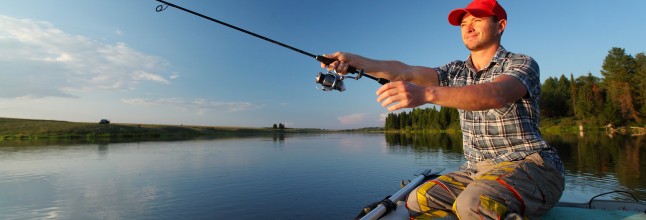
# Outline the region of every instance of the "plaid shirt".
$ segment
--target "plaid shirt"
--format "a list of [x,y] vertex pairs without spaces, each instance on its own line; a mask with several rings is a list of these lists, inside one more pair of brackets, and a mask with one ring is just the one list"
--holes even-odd
[[461,166],[461,171],[476,172],[474,164],[484,160],[492,160],[496,163],[507,161],[520,160],[531,154],[539,152],[544,160],[552,162],[563,173],[562,163],[555,149],[551,147],[543,140],[539,128],[539,98],[540,94],[539,65],[530,57],[525,55],[509,53],[501,45],[488,66],[480,71],[476,71],[470,57],[465,61],[454,61],[443,66],[435,68],[438,73],[441,86],[457,87],[490,82],[500,75],[508,75],[516,78],[525,85],[528,93],[525,97],[513,103],[508,103],[502,108],[477,111],[459,110],[462,130],[463,130],[463,148],[467,162]]

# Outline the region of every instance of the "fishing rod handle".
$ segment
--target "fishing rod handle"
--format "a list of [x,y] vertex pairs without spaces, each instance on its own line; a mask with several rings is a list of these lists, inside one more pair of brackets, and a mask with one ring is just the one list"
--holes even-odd
[[[317,60],[328,65],[332,63],[337,60],[335,60],[324,56],[318,55],[314,57]],[[389,83],[390,81],[386,79],[382,78],[378,78],[364,73],[363,76],[367,77],[376,81],[382,85]],[[352,66],[349,66],[347,72],[349,73],[358,74],[361,72]]]
[[[317,60],[327,65],[331,64],[332,63],[337,60],[335,60],[324,56],[318,55],[314,58]],[[355,67],[351,66],[349,66],[347,72],[350,73],[358,74],[359,72]]]

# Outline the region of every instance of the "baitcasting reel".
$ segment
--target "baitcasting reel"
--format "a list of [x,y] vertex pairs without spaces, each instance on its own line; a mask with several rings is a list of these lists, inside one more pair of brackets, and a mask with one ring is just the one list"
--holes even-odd
[[328,70],[328,72],[326,73],[319,72],[316,77],[316,83],[321,85],[322,87],[321,89],[324,91],[338,90],[338,91],[342,92],[346,89],[343,82],[344,78],[351,78],[357,80],[363,75],[364,71],[360,70],[357,76],[344,76],[338,73],[334,70]]

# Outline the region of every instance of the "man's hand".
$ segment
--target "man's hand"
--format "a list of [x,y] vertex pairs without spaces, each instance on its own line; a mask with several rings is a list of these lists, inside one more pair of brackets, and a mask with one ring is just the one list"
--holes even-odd
[[343,75],[347,74],[347,71],[350,65],[350,62],[352,62],[353,57],[356,57],[356,55],[350,53],[342,52],[336,52],[332,54],[324,54],[323,56],[331,59],[336,60],[328,65],[324,64],[326,63],[321,63],[321,67],[323,68],[327,68],[329,70],[336,70],[336,72]]
[[394,111],[403,108],[412,108],[428,103],[428,97],[431,91],[429,87],[418,86],[414,84],[407,82],[400,81],[396,81],[384,85],[378,89],[376,93],[378,97],[377,101],[381,103],[383,107],[389,106],[387,109],[390,111]]

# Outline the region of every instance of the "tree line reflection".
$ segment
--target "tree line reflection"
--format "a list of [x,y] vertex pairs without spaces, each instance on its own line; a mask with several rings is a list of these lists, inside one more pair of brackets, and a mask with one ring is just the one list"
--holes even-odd
[[646,176],[641,173],[641,169],[646,169],[646,151],[644,151],[644,136],[621,136],[609,137],[602,134],[581,137],[574,135],[568,136],[554,135],[544,136],[549,143],[557,148],[567,170],[571,174],[590,174],[600,178],[612,175],[616,177],[621,185],[625,186],[631,189],[635,189],[640,188],[646,194]]

